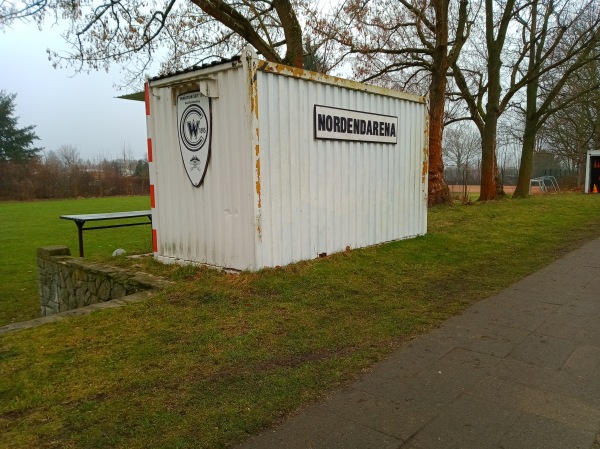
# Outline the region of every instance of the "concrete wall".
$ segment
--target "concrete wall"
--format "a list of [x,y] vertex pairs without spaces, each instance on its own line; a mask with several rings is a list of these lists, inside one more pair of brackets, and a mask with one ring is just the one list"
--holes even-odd
[[50,315],[126,296],[141,291],[161,287],[164,281],[143,273],[131,273],[124,269],[88,261],[82,258],[71,257],[69,248],[65,246],[50,246],[37,249],[37,254],[39,286],[40,312],[42,316]]

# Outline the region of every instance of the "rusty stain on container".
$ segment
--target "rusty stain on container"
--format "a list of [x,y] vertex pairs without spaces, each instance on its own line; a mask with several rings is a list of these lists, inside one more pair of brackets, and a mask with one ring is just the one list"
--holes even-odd
[[366,91],[370,92],[421,103],[426,103],[426,97],[407,93],[387,88],[364,84],[359,82],[311,71],[267,61],[261,61],[256,68],[257,71],[272,73],[299,79],[303,79],[320,83],[331,84],[345,88],[364,92]]
[[425,114],[424,135],[423,158],[423,165],[421,183],[425,185],[428,180],[428,166],[429,144],[429,128],[430,124],[429,119],[429,96],[425,97],[427,107],[426,109],[427,113]]
[[261,196],[260,175],[260,159],[256,159],[256,172],[257,176],[256,187],[256,191],[258,198],[258,207],[260,210],[261,206]]
[[268,65],[268,61],[260,61],[258,65],[258,70],[261,71],[267,70],[266,69]]
[[258,77],[257,68],[257,64],[254,59],[250,59],[248,72],[249,76],[250,96],[250,109],[255,119],[258,119],[258,85],[257,81]]
[[255,155],[256,159],[255,164],[255,180],[256,202],[257,211],[256,214],[256,229],[258,241],[262,241],[262,214],[261,210],[262,206],[261,185],[260,149],[259,116],[258,109],[259,109],[258,86],[258,68],[263,62],[255,59],[250,51],[248,54],[248,70],[250,94],[250,110],[255,137]]
[[260,217],[258,218],[257,219],[257,225],[256,223],[257,235],[260,242],[262,239],[262,230],[261,221]]

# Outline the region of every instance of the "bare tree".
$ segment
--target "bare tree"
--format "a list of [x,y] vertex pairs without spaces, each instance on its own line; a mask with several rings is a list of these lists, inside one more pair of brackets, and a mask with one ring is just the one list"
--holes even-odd
[[497,187],[496,136],[499,117],[506,108],[510,99],[519,89],[514,89],[502,96],[502,55],[507,39],[508,30],[516,13],[526,6],[526,2],[517,4],[517,0],[506,0],[502,5],[491,0],[484,0],[485,19],[479,35],[480,39],[471,45],[471,54],[454,62],[452,69],[455,81],[462,98],[466,103],[472,119],[481,133],[482,146],[480,195],[479,200],[487,200],[496,199],[498,195]]
[[[447,0],[401,0],[391,3],[387,0],[377,0],[369,2],[354,0],[348,2],[339,17],[331,18],[322,30],[322,34],[340,45],[341,58],[347,55],[358,55],[353,66],[354,76],[362,80],[412,90],[429,91],[429,165],[428,178],[429,184],[428,201],[430,205],[450,202],[450,195],[444,179],[444,167],[442,153],[442,142],[447,74],[449,67],[454,63],[469,34],[468,15],[468,0],[451,1]],[[449,38],[450,30],[454,36]]]
[[200,63],[210,58],[236,54],[248,42],[267,60],[299,67],[303,65],[303,31],[299,18],[309,6],[301,0],[171,0],[104,0],[85,2],[78,0],[2,0],[0,11],[0,26],[5,26],[16,20],[36,20],[40,22],[48,15],[69,20],[70,26],[64,37],[71,47],[71,52],[65,55],[49,52],[55,65],[74,64],[81,70],[90,69],[107,69],[112,61],[118,63],[130,74],[130,80],[138,80],[154,60],[159,60],[163,72],[181,69]]
[[73,145],[66,144],[59,147],[55,154],[58,159],[63,166],[68,170],[72,169],[82,164],[80,153],[77,147]]
[[[587,88],[600,82],[600,62],[596,61],[576,71],[578,72],[567,81],[565,88],[567,97],[574,97],[578,99],[572,102],[548,116],[541,126],[540,131],[546,143],[546,149],[560,157],[567,168],[577,174],[577,185],[582,186],[585,175],[586,154],[588,150],[600,150],[600,93],[598,88],[591,91]],[[577,95],[583,91],[586,95]]]
[[[479,32],[452,68],[459,96],[465,101],[472,119],[480,131],[482,138],[482,174],[480,200],[491,200],[503,193],[500,181],[496,153],[496,141],[499,118],[512,105],[516,95],[524,89],[528,90],[532,105],[536,104],[539,80],[553,71],[567,72],[569,66],[588,46],[591,34],[587,32],[587,38],[576,40],[571,52],[563,53],[557,52],[570,25],[580,20],[578,14],[573,14],[568,1],[538,0],[506,0],[502,2],[484,0],[486,17],[483,26],[474,28]],[[477,42],[486,42],[478,47]]]
[[456,167],[458,173],[461,179],[467,179],[470,170],[477,159],[481,146],[479,132],[471,126],[463,124],[454,124],[446,129],[444,133],[444,139],[443,152],[444,158],[447,162]]
[[67,184],[68,184],[67,191],[72,193],[72,195],[77,196],[82,194],[80,187],[80,181],[83,168],[83,162],[81,158],[79,150],[74,145],[62,145],[56,152],[56,156],[60,162],[62,167],[63,175]]
[[594,62],[599,56],[597,49],[600,37],[600,18],[595,0],[577,5],[577,9],[573,8],[572,2],[547,1],[532,4],[526,15],[520,14],[517,19],[523,26],[523,47],[528,48],[526,74],[529,79],[526,86],[526,97],[525,106],[518,105],[524,119],[524,126],[519,174],[514,197],[526,197],[529,193],[529,184],[533,168],[533,158],[537,133],[545,121],[555,112],[566,107],[580,98],[597,90],[600,86],[597,80],[576,90],[566,88],[568,83],[583,67]]
[[48,7],[48,0],[28,0],[18,1],[0,0],[0,29],[15,20],[23,20],[39,18],[45,13]]
[[515,185],[518,173],[518,162],[520,158],[522,149],[523,124],[522,116],[513,109],[508,111],[503,116],[498,124],[497,141],[496,147],[497,151],[497,164],[503,187],[509,181],[511,185]]
[[130,143],[122,142],[120,152],[119,154],[121,162],[121,172],[122,176],[130,176],[133,172],[135,168],[137,161],[134,160],[132,147]]

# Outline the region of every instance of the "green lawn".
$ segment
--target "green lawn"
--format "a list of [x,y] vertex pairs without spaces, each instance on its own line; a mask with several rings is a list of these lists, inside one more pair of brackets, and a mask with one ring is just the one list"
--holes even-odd
[[443,320],[537,269],[585,241],[600,236],[600,195],[564,194],[464,206],[433,208],[429,214],[429,233],[424,237],[343,253],[282,268],[232,275],[207,269],[157,265],[151,258],[119,263],[140,265],[176,280],[174,286],[146,301],[1,336],[0,346],[0,448],[221,448],[254,434],[339,385],[349,381],[407,339],[440,324]]
[[[150,209],[149,196],[141,197],[115,197],[52,201],[18,202],[0,202],[0,326],[8,323],[22,321],[37,317],[39,313],[37,274],[36,248],[49,245],[68,245],[73,255],[78,255],[77,229],[74,222],[59,219],[59,215],[139,210]],[[116,248],[123,248],[130,252],[151,252],[151,237],[150,226],[119,228],[84,232],[86,257],[110,256]]]

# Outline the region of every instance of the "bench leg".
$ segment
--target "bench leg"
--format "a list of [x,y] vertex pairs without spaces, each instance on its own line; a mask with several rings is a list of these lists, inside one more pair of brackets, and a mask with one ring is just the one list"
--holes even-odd
[[83,240],[83,228],[85,221],[81,222],[76,222],[76,223],[78,230],[79,251],[79,256],[83,258],[84,257]]

